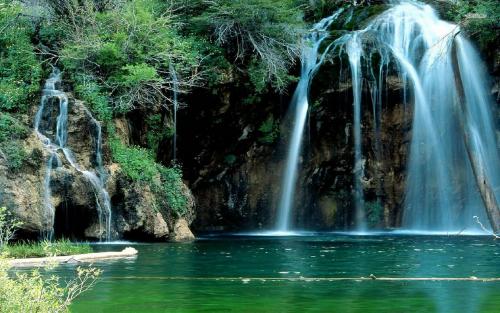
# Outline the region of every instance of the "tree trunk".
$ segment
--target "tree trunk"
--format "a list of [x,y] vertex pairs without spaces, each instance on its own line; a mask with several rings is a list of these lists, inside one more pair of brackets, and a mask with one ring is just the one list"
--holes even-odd
[[464,89],[461,78],[460,68],[458,62],[457,49],[456,47],[457,43],[454,39],[452,51],[452,62],[457,92],[457,109],[460,127],[461,128],[466,150],[472,167],[473,173],[485,207],[486,211],[488,217],[494,233],[500,233],[500,211],[497,200],[487,176],[484,168],[481,164],[481,157],[471,144],[469,130],[467,127],[469,118],[466,106],[466,101]]

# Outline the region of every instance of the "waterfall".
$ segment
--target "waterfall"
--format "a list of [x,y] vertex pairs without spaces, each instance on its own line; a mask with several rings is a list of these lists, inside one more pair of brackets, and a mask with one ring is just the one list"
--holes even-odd
[[364,211],[364,202],[362,182],[364,175],[364,166],[362,156],[361,120],[361,105],[362,87],[361,64],[362,46],[361,41],[357,32],[355,32],[347,42],[346,47],[346,51],[349,57],[349,62],[351,70],[352,76],[353,102],[354,111],[353,118],[354,142],[354,179],[355,193],[354,197],[355,209],[355,217],[356,227],[358,231],[362,231],[366,230],[366,221]]
[[[95,193],[97,210],[100,229],[100,235],[105,234],[105,239],[109,241],[111,238],[111,206],[109,194],[105,188],[106,174],[103,166],[102,157],[102,133],[100,123],[96,121],[88,110],[85,111],[96,128],[95,152],[97,168],[96,172],[83,169],[77,162],[70,148],[66,147],[68,135],[67,123],[68,121],[68,97],[59,87],[61,84],[61,71],[54,67],[52,72],[46,81],[42,93],[42,97],[39,109],[35,116],[34,129],[49,155],[46,165],[46,170],[44,180],[44,217],[47,224],[45,229],[49,229],[48,233],[42,234],[47,238],[52,239],[55,216],[55,208],[52,202],[51,179],[53,170],[63,166],[58,152],[61,151],[63,155],[72,167],[82,174],[91,184]],[[56,130],[53,143],[49,136],[51,130],[41,128],[41,123],[44,112],[47,108],[49,101],[57,100],[59,107],[59,113],[56,119]]]
[[[365,79],[369,81],[374,109],[374,115],[381,103],[383,69],[390,70],[389,62],[394,62],[393,68],[401,79],[403,86],[403,102],[413,101],[413,121],[404,204],[403,227],[408,230],[425,231],[457,231],[470,230],[476,227],[473,216],[478,215],[482,221],[487,221],[484,206],[474,179],[471,165],[467,155],[459,122],[457,106],[457,92],[452,64],[452,46],[456,45],[458,62],[462,72],[468,74],[461,77],[465,92],[468,120],[465,131],[471,135],[472,146],[478,154],[498,200],[500,195],[500,161],[491,109],[492,105],[482,64],[474,48],[461,34],[458,26],[441,20],[431,6],[415,2],[403,1],[394,5],[376,18],[364,29],[343,36],[336,40],[340,53],[345,51],[349,58],[353,83],[354,103],[355,168],[357,184],[363,176],[358,163],[361,152],[358,129],[362,82],[360,76],[361,58],[367,61]],[[373,55],[377,55],[377,64],[372,64]],[[375,65],[379,66],[377,75],[374,69]],[[360,191],[356,185],[356,195]]]
[[176,159],[177,139],[177,122],[178,100],[178,81],[177,74],[173,65],[170,62],[170,68],[171,76],[173,83],[173,97],[172,101],[173,111],[173,124],[172,155],[172,159],[175,163]]
[[316,71],[323,60],[325,52],[319,58],[319,48],[324,39],[328,37],[327,29],[343,10],[339,10],[331,16],[326,18],[315,24],[310,33],[304,40],[301,62],[301,76],[293,96],[290,106],[294,113],[293,128],[289,143],[287,157],[282,180],[281,189],[281,196],[278,209],[278,219],[276,225],[276,231],[289,231],[291,222],[291,215],[298,171],[298,166],[300,155],[302,138],[309,107],[308,99],[309,85]]

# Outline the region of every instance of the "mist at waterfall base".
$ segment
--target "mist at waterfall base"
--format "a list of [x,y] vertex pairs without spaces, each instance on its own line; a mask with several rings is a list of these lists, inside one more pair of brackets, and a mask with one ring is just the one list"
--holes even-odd
[[[467,232],[472,233],[481,231],[473,216],[478,217],[485,225],[489,223],[463,140],[464,132],[471,134],[472,148],[477,155],[495,192],[496,198],[500,200],[500,160],[491,109],[493,105],[487,87],[488,83],[483,65],[474,47],[461,33],[459,26],[440,20],[431,6],[414,2],[402,2],[393,6],[377,17],[364,29],[351,32],[337,39],[332,48],[328,47],[323,54],[336,55],[340,61],[346,55],[350,69],[353,95],[354,179],[354,201],[355,207],[354,230],[362,233],[367,230],[363,196],[364,160],[361,145],[361,109],[363,105],[372,106],[375,127],[379,127],[383,105],[381,95],[385,87],[385,78],[390,74],[396,74],[403,84],[403,98],[407,107],[413,107],[413,117],[402,222],[402,230],[406,232],[447,233]],[[276,234],[289,232],[293,203],[296,185],[301,139],[308,108],[308,87],[315,71],[321,64],[323,57],[318,59],[317,43],[322,41],[326,35],[316,35],[327,30],[331,22],[324,24],[326,19],[315,25],[310,39],[312,47],[305,50],[302,60],[302,74],[293,98],[291,107],[296,113],[282,185],[282,192]],[[460,71],[467,74],[460,77],[465,93],[468,121],[464,130],[460,128],[457,106],[458,95],[452,63],[452,46],[455,44]],[[362,92],[370,93],[371,103],[362,103]],[[374,129],[376,136],[381,135]]]
[[[36,133],[38,137],[42,142],[48,156],[43,188],[44,198],[44,219],[46,232],[41,235],[51,240],[54,236],[55,209],[52,199],[51,183],[53,172],[62,167],[62,158],[63,156],[69,165],[84,176],[94,189],[96,201],[96,208],[98,216],[101,239],[105,239],[109,241],[111,238],[111,208],[110,197],[105,187],[106,173],[103,166],[102,153],[102,130],[99,122],[93,118],[92,114],[86,109],[86,113],[92,122],[96,130],[95,147],[95,158],[96,168],[90,171],[81,167],[77,162],[71,149],[67,146],[68,132],[68,106],[69,104],[67,94],[61,90],[62,79],[61,78],[62,74],[59,69],[53,68],[52,72],[46,81],[43,89],[41,103],[35,118],[34,127]],[[55,121],[48,121],[47,128],[42,128],[42,121],[46,112],[53,110],[50,106],[54,104],[54,99],[58,107],[57,106],[58,114],[55,123],[55,133],[51,126]]]

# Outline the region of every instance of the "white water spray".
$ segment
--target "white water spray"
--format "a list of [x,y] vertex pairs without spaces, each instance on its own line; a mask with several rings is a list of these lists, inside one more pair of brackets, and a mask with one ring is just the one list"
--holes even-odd
[[[348,54],[352,74],[355,110],[354,125],[357,121],[357,102],[360,97],[360,55],[366,62],[366,79],[373,82],[369,86],[372,92],[372,101],[381,102],[380,97],[374,97],[373,87],[377,86],[376,95],[382,90],[382,68],[389,69],[389,62],[394,61],[404,89],[403,100],[414,101],[413,126],[403,218],[403,227],[410,230],[427,231],[452,231],[470,230],[476,227],[472,216],[478,215],[482,220],[486,220],[484,206],[474,179],[457,116],[457,93],[452,65],[452,45],[457,44],[458,60],[462,72],[468,74],[461,77],[465,92],[469,125],[465,131],[472,134],[472,145],[485,169],[486,174],[499,200],[500,162],[491,109],[492,104],[486,89],[487,83],[481,70],[483,66],[473,47],[459,32],[459,26],[441,20],[429,5],[404,1],[393,6],[376,18],[364,29],[344,36],[337,40],[339,46]],[[375,78],[372,58],[376,53],[379,58],[378,83]],[[358,154],[358,143],[355,137],[355,154]]]

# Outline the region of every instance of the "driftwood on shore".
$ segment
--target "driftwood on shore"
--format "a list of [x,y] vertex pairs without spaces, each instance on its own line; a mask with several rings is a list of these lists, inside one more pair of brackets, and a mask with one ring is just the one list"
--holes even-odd
[[73,255],[36,258],[14,259],[10,260],[9,263],[11,267],[37,267],[50,265],[55,264],[71,264],[86,263],[112,259],[128,258],[135,257],[138,253],[137,249],[130,247],[128,247],[123,250],[119,252],[108,252],[92,253]]

